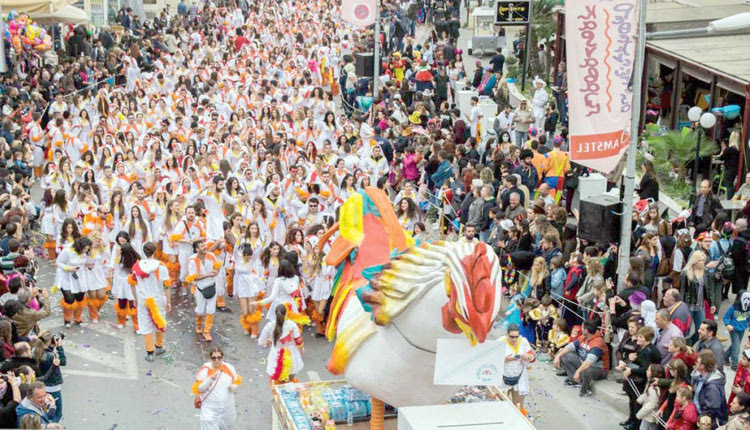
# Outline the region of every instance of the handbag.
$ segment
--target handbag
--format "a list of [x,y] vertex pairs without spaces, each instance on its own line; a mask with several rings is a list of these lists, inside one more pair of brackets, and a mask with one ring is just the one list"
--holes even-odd
[[518,384],[519,380],[520,380],[521,374],[518,375],[513,377],[511,377],[503,375],[503,381],[504,385],[511,387],[512,387]]
[[209,300],[213,298],[216,294],[216,285],[215,283],[207,286],[203,288],[198,288],[196,285],[196,287],[201,293],[206,300]]
[[202,398],[200,394],[196,394],[194,397],[194,406],[196,409],[200,409],[202,405],[202,401],[210,395],[210,394],[216,386],[218,383],[219,378],[217,376],[217,378],[214,383],[208,391],[206,393]]

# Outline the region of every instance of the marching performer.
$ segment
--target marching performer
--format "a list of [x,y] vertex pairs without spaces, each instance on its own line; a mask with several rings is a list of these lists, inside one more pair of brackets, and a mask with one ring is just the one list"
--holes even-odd
[[208,252],[205,240],[200,239],[194,242],[193,247],[195,254],[188,260],[186,281],[195,284],[195,295],[196,305],[195,309],[196,317],[195,328],[197,334],[202,334],[205,341],[213,341],[210,332],[213,325],[213,320],[216,307],[216,284],[218,272],[222,265],[213,253]]
[[143,245],[144,258],[134,264],[129,278],[129,282],[137,311],[139,324],[138,334],[144,335],[145,347],[147,354],[146,361],[153,362],[155,355],[162,355],[165,351],[164,347],[166,327],[167,323],[165,317],[167,312],[171,311],[171,293],[169,289],[171,284],[168,271],[164,264],[153,258],[156,251],[156,245],[152,242],[148,242]]

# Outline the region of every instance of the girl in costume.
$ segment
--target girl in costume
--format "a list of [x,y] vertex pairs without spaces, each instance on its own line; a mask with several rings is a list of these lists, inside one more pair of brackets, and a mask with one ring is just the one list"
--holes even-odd
[[266,369],[272,383],[278,384],[293,381],[296,374],[302,370],[304,364],[301,355],[304,351],[303,341],[298,325],[287,319],[287,307],[280,303],[274,309],[274,319],[270,319],[263,329],[258,340],[262,347],[270,348],[268,355]]
[[[304,308],[304,303],[301,296],[300,281],[297,271],[292,263],[285,259],[281,259],[279,266],[278,276],[274,281],[272,289],[269,295],[259,302],[254,302],[263,306],[267,304],[271,304],[271,309],[276,309],[280,304],[285,306],[289,309],[285,314],[286,317],[298,324],[304,325],[309,324],[310,320],[306,315],[300,313]],[[268,312],[266,318],[270,321],[274,321],[276,312]]]
[[265,291],[265,286],[259,275],[260,268],[257,260],[253,260],[253,248],[249,243],[245,243],[240,246],[241,258],[235,260],[234,279],[235,291],[239,300],[241,308],[241,312],[240,321],[245,334],[250,334],[252,338],[257,338],[259,333],[258,325],[262,315],[261,309],[253,304],[258,298],[260,293]]
[[279,270],[279,261],[281,257],[281,246],[279,243],[274,241],[264,250],[261,256],[262,270],[263,268],[262,277],[266,284],[265,292],[267,296],[272,289]]
[[82,321],[82,312],[85,305],[85,295],[87,290],[84,270],[91,247],[91,242],[88,238],[80,237],[70,247],[66,247],[60,254],[57,259],[57,286],[62,290],[63,298],[61,302],[65,324],[66,327],[70,327],[72,318],[79,325]]
[[92,243],[91,250],[87,258],[85,275],[87,282],[87,301],[89,312],[89,317],[92,323],[98,323],[99,311],[107,300],[106,292],[108,285],[108,273],[110,265],[110,253],[108,247],[103,240],[100,232],[94,232],[89,235]]
[[128,277],[130,269],[141,256],[132,248],[130,237],[128,233],[124,231],[120,231],[117,235],[113,249],[112,256],[112,267],[113,271],[112,280],[112,294],[117,301],[114,306],[117,317],[118,328],[122,329],[126,323],[128,315],[130,316],[135,330],[138,330],[137,309],[133,303],[134,299],[130,285],[128,283]]
[[316,336],[324,337],[325,329],[325,309],[333,287],[333,279],[336,273],[336,268],[327,264],[323,261],[323,256],[316,252],[319,240],[318,236],[311,236],[308,238],[309,250],[305,259],[309,261],[310,269],[308,276],[308,284],[311,290],[310,297],[314,307],[312,311],[312,319],[316,324]]

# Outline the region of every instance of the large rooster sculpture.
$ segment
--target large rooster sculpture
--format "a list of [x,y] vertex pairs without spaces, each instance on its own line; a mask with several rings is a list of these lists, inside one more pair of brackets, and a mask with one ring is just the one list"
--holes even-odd
[[381,400],[397,407],[442,403],[457,391],[458,387],[433,385],[437,338],[464,337],[471,346],[485,341],[501,305],[501,271],[498,259],[492,249],[483,243],[438,242],[415,248],[412,240],[401,227],[386,195],[379,189],[369,187],[349,197],[340,210],[339,222],[326,233],[326,239],[337,231],[341,234],[333,241],[326,262],[339,268],[334,283],[334,295],[327,321],[326,337],[336,343],[327,368],[336,375],[343,374],[349,383],[374,397],[373,416]]

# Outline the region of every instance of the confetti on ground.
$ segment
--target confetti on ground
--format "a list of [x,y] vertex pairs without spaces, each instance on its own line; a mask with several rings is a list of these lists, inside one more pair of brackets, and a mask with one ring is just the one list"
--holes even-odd
[[153,415],[157,416],[159,415],[163,412],[165,412],[169,409],[167,408],[163,408],[153,412],[152,416]]

